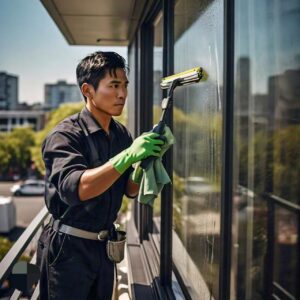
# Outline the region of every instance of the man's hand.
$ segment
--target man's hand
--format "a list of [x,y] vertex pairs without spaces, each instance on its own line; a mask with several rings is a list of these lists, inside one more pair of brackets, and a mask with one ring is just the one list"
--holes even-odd
[[140,136],[134,140],[132,144],[127,150],[128,155],[131,156],[131,159],[133,163],[135,163],[144,159],[148,157],[149,156],[159,156],[161,150],[161,146],[165,143],[159,139],[159,134],[151,132],[150,133],[146,133]]
[[116,170],[121,174],[122,174],[133,164],[146,158],[150,156],[160,157],[161,147],[164,143],[162,140],[158,139],[159,134],[152,132],[143,134],[134,140],[131,146],[109,160]]

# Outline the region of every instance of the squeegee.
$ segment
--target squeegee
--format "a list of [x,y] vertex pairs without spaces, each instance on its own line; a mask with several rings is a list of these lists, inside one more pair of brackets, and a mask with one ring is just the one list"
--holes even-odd
[[[180,86],[184,86],[203,81],[207,80],[208,76],[206,72],[201,67],[197,67],[192,69],[179,73],[163,78],[162,79],[160,85],[162,89],[169,89],[167,97],[163,99],[161,104],[162,110],[162,114],[160,120],[158,124],[152,131],[161,135],[163,132],[165,124],[166,113],[170,109],[174,91],[176,87]],[[149,162],[155,158],[153,157],[149,157],[142,161],[141,166],[144,170],[148,166]]]

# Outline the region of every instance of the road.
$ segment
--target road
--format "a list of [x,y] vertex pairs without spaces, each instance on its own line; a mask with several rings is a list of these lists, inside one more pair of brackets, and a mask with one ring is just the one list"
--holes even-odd
[[43,196],[34,197],[14,196],[11,195],[10,188],[16,183],[14,182],[0,182],[0,195],[3,196],[12,196],[16,207],[16,222],[18,227],[21,227],[26,228],[42,208],[44,205],[44,200]]

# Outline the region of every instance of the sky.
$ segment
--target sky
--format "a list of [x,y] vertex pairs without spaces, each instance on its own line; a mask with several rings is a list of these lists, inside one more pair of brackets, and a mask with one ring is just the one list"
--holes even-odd
[[4,71],[10,74],[17,75],[19,79],[19,102],[26,102],[30,104],[38,102],[44,102],[44,83],[55,83],[59,80],[65,80],[69,83],[76,83],[76,67],[80,60],[88,54],[97,50],[112,51],[116,51],[127,59],[127,47],[102,47],[80,46],[70,46],[67,42],[62,34],[39,0],[0,0],[0,72]]

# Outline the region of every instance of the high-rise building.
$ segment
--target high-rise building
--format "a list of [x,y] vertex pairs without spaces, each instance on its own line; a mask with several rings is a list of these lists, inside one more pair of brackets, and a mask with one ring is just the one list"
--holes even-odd
[[300,89],[298,88],[300,80],[300,70],[287,69],[283,74],[276,75],[269,77],[269,93],[271,101],[269,102],[273,104],[275,112],[274,124],[276,128],[285,127],[298,124],[300,119],[300,104],[299,100],[300,94]]
[[7,74],[6,72],[0,72],[0,110],[15,110],[18,104],[18,77],[14,75]]
[[61,80],[62,81],[59,81],[55,84],[45,84],[45,105],[52,108],[52,109],[57,108],[62,104],[64,103],[73,102],[77,102],[81,101],[83,97],[82,96],[80,91],[77,85],[75,84],[69,84],[65,81]]

